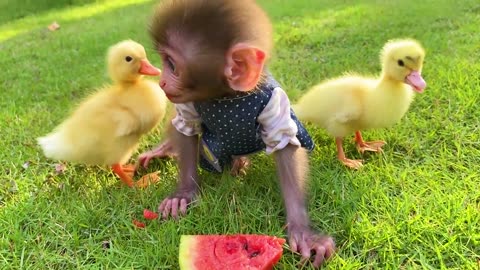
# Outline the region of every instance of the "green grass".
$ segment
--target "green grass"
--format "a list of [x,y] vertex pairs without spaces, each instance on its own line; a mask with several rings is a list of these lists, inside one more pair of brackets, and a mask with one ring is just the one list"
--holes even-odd
[[[412,37],[421,41],[428,52],[423,73],[428,83],[426,93],[417,96],[405,118],[393,128],[364,132],[366,139],[385,139],[388,143],[382,155],[368,154],[363,156],[367,165],[360,171],[349,171],[336,160],[333,139],[320,129],[308,126],[318,146],[311,156],[312,169],[309,190],[309,207],[314,227],[334,235],[338,246],[338,255],[327,264],[326,269],[478,269],[480,264],[480,109],[480,34],[480,6],[476,0],[448,1],[397,1],[261,0],[275,24],[276,51],[270,67],[294,101],[304,90],[323,79],[351,70],[367,74],[379,73],[378,51],[389,38]],[[176,269],[179,238],[183,234],[226,233],[257,233],[284,236],[285,216],[272,160],[264,155],[255,156],[254,165],[247,176],[240,179],[204,173],[201,199],[181,221],[149,222],[145,230],[136,229],[131,225],[132,218],[141,218],[143,208],[155,209],[160,201],[174,189],[176,170],[173,161],[156,161],[149,170],[161,170],[162,182],[143,191],[125,189],[111,172],[101,168],[70,164],[64,174],[55,175],[54,162],[43,157],[34,139],[50,131],[83,96],[108,80],[104,67],[104,54],[108,46],[122,39],[131,38],[145,44],[154,64],[161,63],[151,47],[146,30],[146,22],[154,3],[146,0],[76,1],[20,1],[0,0],[0,140],[0,267],[4,269]],[[294,269],[300,257],[286,251],[276,269]],[[162,135],[160,129],[142,140],[141,152],[156,144]],[[60,31],[50,32],[44,28],[55,19],[61,24]],[[345,144],[348,156],[362,158],[350,144]],[[103,246],[104,241],[110,242],[109,249]]]

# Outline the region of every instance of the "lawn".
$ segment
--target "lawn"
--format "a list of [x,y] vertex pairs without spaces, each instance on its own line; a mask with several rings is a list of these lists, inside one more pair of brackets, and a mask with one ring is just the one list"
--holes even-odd
[[[405,118],[392,128],[364,132],[365,139],[384,139],[388,142],[383,154],[359,155],[352,144],[345,143],[348,156],[365,159],[366,165],[359,171],[348,170],[337,161],[334,142],[323,130],[307,125],[318,146],[311,156],[311,177],[308,203],[314,227],[335,237],[338,248],[338,255],[326,264],[325,269],[480,269],[480,142],[480,34],[480,5],[477,0],[448,1],[380,0],[261,0],[274,23],[276,50],[270,66],[272,71],[293,100],[322,79],[339,75],[349,70],[371,75],[379,72],[378,52],[388,39],[400,37],[412,37],[422,42],[427,52],[423,74],[428,84],[426,91],[417,96]],[[201,199],[181,221],[148,222],[145,230],[132,226],[132,218],[141,219],[143,208],[155,209],[160,201],[174,189],[176,178],[176,164],[170,160],[156,160],[148,171],[160,170],[162,182],[143,190],[128,189],[106,168],[68,164],[65,173],[56,174],[54,166],[56,162],[44,158],[34,139],[50,131],[84,95],[108,81],[104,66],[105,52],[108,46],[129,37],[144,44],[154,64],[161,64],[147,36],[146,25],[155,1],[146,0],[62,1],[0,0],[0,160],[3,167],[0,171],[0,269],[176,269],[179,239],[181,234],[234,233],[257,233],[284,236],[285,217],[273,162],[267,155],[255,156],[253,166],[247,176],[240,178],[204,173]],[[277,269],[295,269],[300,258],[286,249]],[[161,127],[143,139],[139,152],[156,145],[163,135]],[[45,29],[54,20],[62,27],[52,33]]]

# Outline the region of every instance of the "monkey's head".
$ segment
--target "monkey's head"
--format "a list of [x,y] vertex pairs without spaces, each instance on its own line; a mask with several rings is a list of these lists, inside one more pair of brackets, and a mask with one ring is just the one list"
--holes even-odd
[[252,0],[163,0],[156,9],[150,25],[150,34],[158,51],[162,57],[163,67],[160,84],[172,103],[180,103],[207,100],[228,95],[238,91],[251,91],[257,86],[262,74],[264,66],[272,48],[272,28],[269,18],[261,8]]

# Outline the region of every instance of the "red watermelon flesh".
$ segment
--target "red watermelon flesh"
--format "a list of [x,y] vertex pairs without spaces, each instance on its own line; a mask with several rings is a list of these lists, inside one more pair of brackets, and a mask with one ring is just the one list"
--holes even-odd
[[185,270],[263,270],[272,269],[282,256],[283,251],[282,246],[285,242],[285,239],[272,236],[258,235],[181,235],[179,258],[180,269]]

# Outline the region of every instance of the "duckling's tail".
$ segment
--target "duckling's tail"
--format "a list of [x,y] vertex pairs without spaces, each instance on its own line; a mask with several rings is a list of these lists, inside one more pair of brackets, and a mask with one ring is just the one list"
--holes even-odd
[[42,149],[45,156],[49,158],[60,160],[68,160],[69,154],[70,156],[71,150],[69,144],[65,142],[65,138],[60,130],[49,134],[46,136],[37,138],[37,142]]

